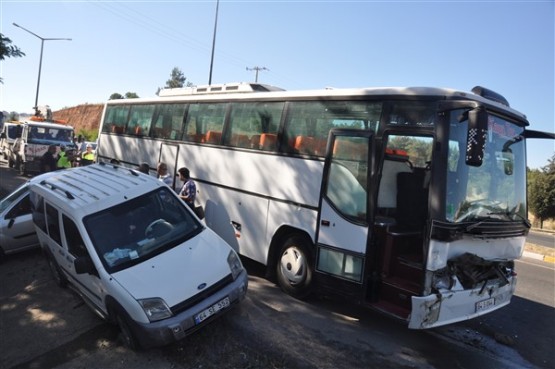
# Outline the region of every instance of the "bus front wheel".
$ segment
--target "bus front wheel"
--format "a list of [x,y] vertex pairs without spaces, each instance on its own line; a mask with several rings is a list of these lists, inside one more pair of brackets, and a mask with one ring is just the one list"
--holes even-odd
[[309,247],[309,243],[303,236],[295,235],[290,237],[285,241],[280,250],[278,256],[278,261],[276,267],[277,280],[280,287],[283,291],[294,297],[301,299],[309,296],[312,278],[312,255]]

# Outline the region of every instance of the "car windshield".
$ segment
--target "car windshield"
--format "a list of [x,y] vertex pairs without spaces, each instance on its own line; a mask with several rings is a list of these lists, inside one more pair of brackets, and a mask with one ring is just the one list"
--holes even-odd
[[180,244],[199,233],[203,228],[199,222],[187,209],[185,204],[168,188],[160,188],[160,189],[94,214],[84,217],[84,224],[95,248],[107,271],[111,273],[121,270],[141,262]]
[[446,219],[453,222],[466,222],[487,220],[500,221],[520,221],[526,219],[526,183],[525,148],[524,140],[522,136],[523,128],[499,117],[489,114],[488,130],[483,161],[482,165],[477,167],[465,165],[465,153],[468,122],[459,123],[456,116],[461,116],[460,112],[453,117],[450,128],[450,139],[448,157],[447,184]]
[[18,188],[14,191],[1,200],[0,201],[0,212],[2,212],[6,209],[15,201],[23,195],[23,194],[28,192],[28,184],[26,183]]

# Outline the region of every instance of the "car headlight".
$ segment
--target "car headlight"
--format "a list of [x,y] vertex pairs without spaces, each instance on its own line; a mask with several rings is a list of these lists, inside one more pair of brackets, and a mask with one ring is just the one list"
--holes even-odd
[[233,279],[234,280],[238,277],[243,270],[243,267],[241,262],[237,254],[232,250],[231,250],[227,258],[227,261],[231,271]]
[[150,322],[158,321],[172,316],[171,311],[163,299],[159,298],[150,298],[146,299],[137,300],[143,309],[148,318]]

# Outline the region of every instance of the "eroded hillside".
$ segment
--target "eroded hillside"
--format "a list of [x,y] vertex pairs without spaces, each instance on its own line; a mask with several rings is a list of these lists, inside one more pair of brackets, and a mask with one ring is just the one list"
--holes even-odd
[[84,104],[69,108],[68,108],[53,112],[53,118],[67,121],[69,125],[73,126],[77,134],[83,131],[90,132],[97,132],[100,124],[104,104]]

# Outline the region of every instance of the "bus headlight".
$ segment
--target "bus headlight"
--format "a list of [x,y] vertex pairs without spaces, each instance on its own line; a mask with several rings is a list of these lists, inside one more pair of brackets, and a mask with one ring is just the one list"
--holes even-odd
[[137,300],[143,309],[148,318],[150,322],[158,321],[172,316],[171,311],[163,299],[159,298],[150,298],[146,299]]
[[237,254],[232,250],[231,250],[227,258],[227,261],[231,271],[233,279],[234,280],[238,277],[243,270],[243,267],[241,262]]

